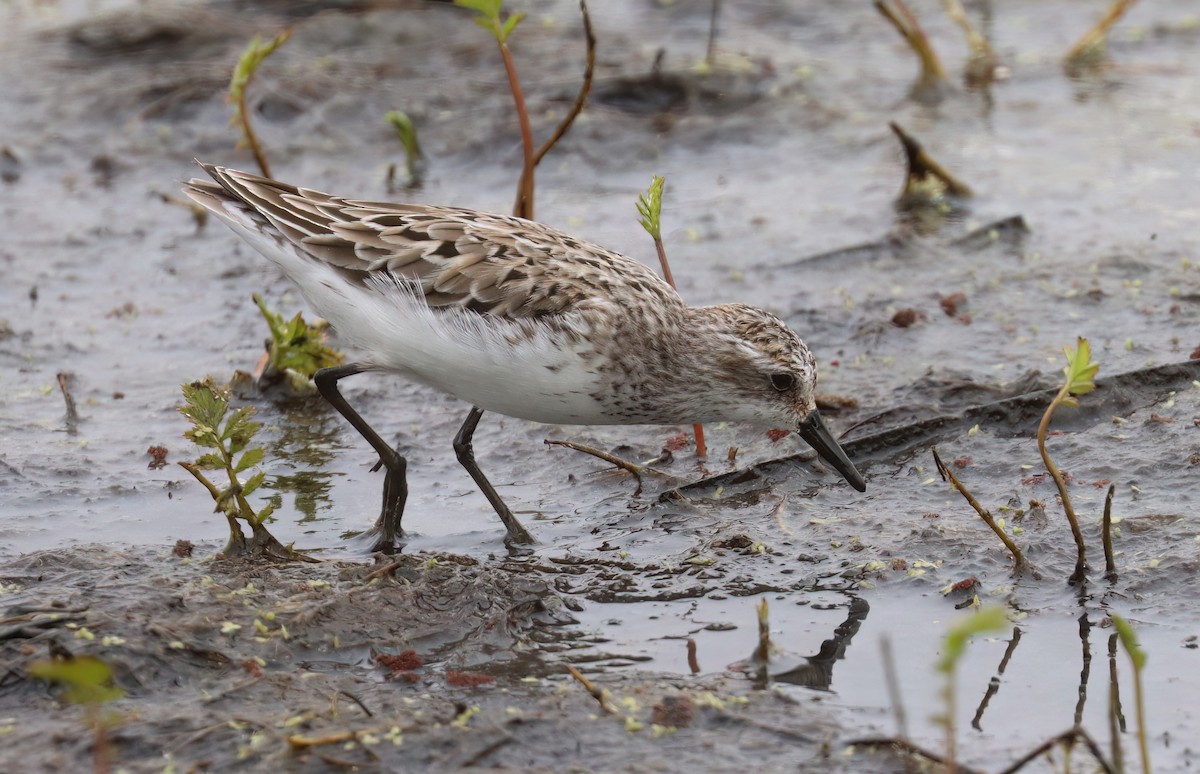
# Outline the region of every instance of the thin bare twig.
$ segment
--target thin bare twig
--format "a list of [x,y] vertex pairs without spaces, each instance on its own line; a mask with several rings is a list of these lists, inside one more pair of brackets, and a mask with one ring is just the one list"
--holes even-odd
[[875,7],[898,31],[917,55],[921,66],[921,72],[914,90],[914,95],[921,97],[939,96],[943,86],[950,84],[945,71],[918,21],[902,0],[876,0]]
[[1115,0],[1103,17],[1091,28],[1070,48],[1064,57],[1064,66],[1070,70],[1081,68],[1093,63],[1102,51],[1109,31],[1137,0]]
[[1110,582],[1114,582],[1119,578],[1115,561],[1115,557],[1112,540],[1112,504],[1115,492],[1115,484],[1110,484],[1105,501],[1102,526],[1102,540],[1106,566],[1105,579]]
[[[947,760],[938,754],[923,748],[905,739],[893,737],[883,737],[881,738],[865,738],[852,740],[846,743],[847,746],[875,748],[886,747],[892,747],[899,751],[918,757],[923,758],[933,763],[945,766],[950,766]],[[960,774],[981,774],[977,771],[957,764],[954,770]]]
[[1104,757],[1100,747],[1082,727],[1074,727],[1045,741],[1013,764],[997,774],[1014,774],[1036,759],[1040,757],[1055,746],[1080,741],[1086,746],[1103,772],[1107,774],[1115,774],[1114,768]]
[[596,59],[596,40],[594,35],[589,13],[585,1],[581,0],[580,4],[587,47],[587,59],[583,81],[574,103],[568,113],[556,128],[554,132],[539,148],[534,156],[533,165],[537,166],[550,149],[565,135],[585,106],[592,86]]
[[907,719],[890,637],[884,636],[880,642],[881,656],[883,664],[886,686],[896,723],[899,739],[908,739]]
[[996,522],[993,517],[959,481],[946,464],[942,460],[934,447],[932,453],[937,468],[944,481],[948,480],[952,487],[963,496],[980,517],[999,538],[1014,557],[1014,572],[1019,572],[1028,568],[1028,563],[1020,549]]
[[642,473],[650,473],[669,478],[676,478],[675,476],[648,466],[639,465],[599,449],[567,440],[545,439],[544,444],[561,446],[596,457],[630,473],[634,476],[637,482],[637,487],[635,491],[635,496],[641,495],[643,483]]
[[609,703],[605,691],[599,688],[573,666],[567,665],[567,670],[588,692],[599,704],[602,710],[609,714],[615,715],[619,714]]
[[974,27],[966,15],[959,0],[942,0],[942,4],[947,14],[964,32],[970,51],[965,73],[965,80],[969,86],[985,86],[994,80],[997,63],[997,57],[988,42]]
[[65,372],[59,372],[56,376],[57,383],[64,398],[66,409],[66,424],[68,434],[75,435],[77,431],[78,417],[76,404],[70,390],[70,385],[73,375]]

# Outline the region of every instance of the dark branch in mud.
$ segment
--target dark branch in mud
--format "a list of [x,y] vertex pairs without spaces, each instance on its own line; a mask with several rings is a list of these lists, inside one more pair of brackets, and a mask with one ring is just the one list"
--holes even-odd
[[1014,560],[1014,573],[1020,573],[1026,569],[1030,569],[1035,578],[1041,576],[1031,568],[1020,549],[996,522],[994,518],[961,483],[949,468],[941,459],[935,447],[931,449],[934,461],[943,481],[948,481],[954,489],[958,491],[1002,542],[1013,556]]
[[1115,484],[1110,484],[1105,500],[1102,525],[1102,540],[1106,566],[1105,579],[1110,582],[1118,581],[1118,574],[1112,540],[1112,504],[1115,492]]
[[568,131],[585,106],[592,87],[595,66],[596,52],[596,43],[586,2],[581,0],[580,5],[583,20],[587,49],[587,60],[582,84],[574,102],[568,113],[556,128],[552,135],[539,147],[533,158],[533,164],[536,168],[543,158]]
[[904,739],[892,737],[882,737],[880,738],[867,738],[851,740],[845,744],[848,746],[874,748],[891,748],[896,752],[906,753],[911,756],[924,759],[932,763],[944,766],[953,766],[952,770],[960,774],[982,774],[979,770],[973,769],[957,764],[952,764],[939,754],[932,752]]
[[1058,745],[1073,745],[1077,742],[1082,742],[1092,755],[1096,763],[1105,774],[1115,774],[1116,770],[1104,757],[1098,745],[1092,737],[1081,727],[1075,727],[1044,742],[1010,766],[997,773],[1000,774],[1014,774]]
[[76,404],[70,390],[70,385],[73,375],[65,372],[59,372],[56,376],[57,383],[64,398],[66,409],[66,428],[68,434],[73,435],[77,433],[78,416]]
[[598,703],[603,711],[609,714],[615,715],[620,714],[609,704],[605,692],[597,686],[574,667],[568,664],[566,669],[588,692]]
[[918,20],[902,0],[876,0],[875,7],[899,32],[917,56],[921,67],[920,74],[911,91],[912,97],[920,101],[936,101],[940,98],[944,89],[949,86],[949,81],[938,57],[934,51]]

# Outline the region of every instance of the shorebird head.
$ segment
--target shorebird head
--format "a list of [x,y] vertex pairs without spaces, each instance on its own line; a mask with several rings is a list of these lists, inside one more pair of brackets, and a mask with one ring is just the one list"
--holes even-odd
[[838,471],[856,490],[865,491],[865,482],[822,420],[815,401],[817,373],[815,358],[801,339],[777,317],[754,307],[734,304],[711,308],[726,329],[729,350],[718,355],[722,375],[734,379],[741,402],[736,418],[794,431],[817,452],[821,459]]

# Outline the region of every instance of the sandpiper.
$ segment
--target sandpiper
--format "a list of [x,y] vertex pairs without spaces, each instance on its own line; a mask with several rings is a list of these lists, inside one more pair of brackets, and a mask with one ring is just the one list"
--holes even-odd
[[692,307],[645,265],[542,224],[514,217],[441,206],[376,202],[342,198],[220,166],[200,164],[216,182],[192,179],[183,190],[278,266],[295,283],[316,312],[329,321],[344,342],[364,353],[358,361],[317,371],[314,380],[320,392],[374,448],[386,473],[377,548],[393,550],[407,494],[406,462],[347,402],[336,386],[341,378],[370,370],[394,371],[452,394],[473,406],[453,442],[458,457],[503,521],[509,543],[534,543],[473,459],[472,435],[484,410],[549,424],[682,424],[733,421],[794,430],[859,491],[865,491],[864,480],[828,430],[815,406],[816,363],[806,344],[778,318],[755,307],[738,304]]

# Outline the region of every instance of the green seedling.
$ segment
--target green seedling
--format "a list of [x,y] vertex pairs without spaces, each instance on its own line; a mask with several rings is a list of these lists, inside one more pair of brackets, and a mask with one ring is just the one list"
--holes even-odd
[[1138,738],[1143,774],[1151,774],[1151,766],[1148,748],[1148,738],[1145,715],[1142,679],[1142,675],[1148,658],[1146,652],[1140,647],[1133,628],[1123,617],[1113,614],[1111,618],[1121,644],[1128,655],[1134,671],[1133,675],[1136,710],[1138,721]]
[[390,111],[384,117],[393,127],[406,153],[405,170],[406,181],[405,188],[416,188],[422,184],[425,165],[423,154],[420,147],[415,126],[411,118],[405,113],[401,111]]
[[[636,206],[640,216],[639,223],[653,239],[665,280],[674,288],[676,287],[666,254],[661,234],[661,217],[663,196],[665,187],[665,178],[653,174],[651,185],[645,193],[640,194]],[[703,425],[698,423],[693,425],[697,457],[706,457],[707,453]]]
[[957,668],[966,650],[966,646],[974,637],[1003,631],[1008,625],[1007,613],[1002,607],[991,607],[982,609],[952,626],[943,638],[941,658],[936,663],[936,670],[945,676],[943,692],[945,715],[940,719],[945,730],[946,742],[946,760],[953,769],[956,758],[956,682]]
[[[178,409],[193,426],[183,435],[203,449],[211,449],[192,462],[179,462],[180,466],[187,470],[209,491],[216,504],[215,510],[227,518],[231,535],[223,552],[225,557],[262,556],[274,559],[314,561],[281,544],[265,526],[275,507],[271,502],[256,510],[247,499],[265,482],[265,472],[260,470],[243,483],[238,475],[263,461],[265,451],[260,447],[246,448],[262,424],[250,420],[255,408],[248,406],[230,410],[229,395],[207,380],[181,386],[186,404]],[[224,471],[229,485],[220,488],[207,478],[203,471]],[[241,521],[250,527],[251,535],[248,540],[241,528]]]
[[58,658],[34,662],[28,665],[28,674],[32,677],[60,685],[68,702],[85,707],[85,721],[94,734],[93,751],[93,771],[106,773],[109,769],[109,752],[107,729],[111,722],[101,714],[100,709],[103,705],[123,697],[125,692],[114,684],[111,667],[102,659],[92,656],[81,656],[72,658]]
[[271,173],[264,153],[256,135],[252,129],[246,107],[246,90],[256,71],[266,59],[289,39],[292,33],[291,29],[286,29],[269,41],[264,42],[260,36],[255,35],[241,55],[232,75],[226,100],[234,106],[230,124],[241,128],[242,136],[238,143],[237,148],[249,147],[263,175],[269,177]]
[[523,163],[513,215],[532,220],[534,211],[533,184],[535,161],[532,131],[524,97],[511,51],[507,44],[508,38],[526,14],[519,12],[508,15],[506,19],[501,18],[502,0],[454,0],[456,5],[475,11],[474,22],[492,34],[497,43],[513,95],[522,140]]
[[1054,480],[1077,547],[1077,559],[1075,568],[1070,578],[1071,583],[1076,584],[1085,581],[1087,568],[1084,541],[1074,509],[1062,475],[1047,452],[1046,438],[1053,413],[1060,405],[1074,407],[1079,405],[1077,397],[1094,391],[1096,387],[1094,379],[1100,365],[1091,361],[1090,343],[1084,337],[1078,337],[1076,348],[1064,347],[1068,365],[1063,370],[1066,377],[1065,382],[1049,405],[1040,422],[1037,433],[1037,443],[1044,465]]
[[307,323],[299,312],[290,320],[270,310],[261,296],[256,293],[251,295],[267,323],[271,335],[267,343],[266,361],[261,366],[260,380],[271,380],[277,376],[285,377],[294,392],[307,393],[312,391],[312,377],[319,369],[343,363],[344,356],[327,345],[327,337],[323,326]]
[[513,210],[513,215],[530,220],[534,219],[534,170],[546,154],[568,130],[585,105],[592,84],[595,62],[595,41],[586,4],[583,0],[580,4],[587,44],[587,62],[583,83],[573,105],[548,140],[535,150],[529,116],[513,58],[506,41],[526,14],[518,12],[502,18],[502,0],[454,0],[456,5],[475,11],[474,22],[489,32],[496,40],[510,85],[518,118],[523,150],[523,163]]

